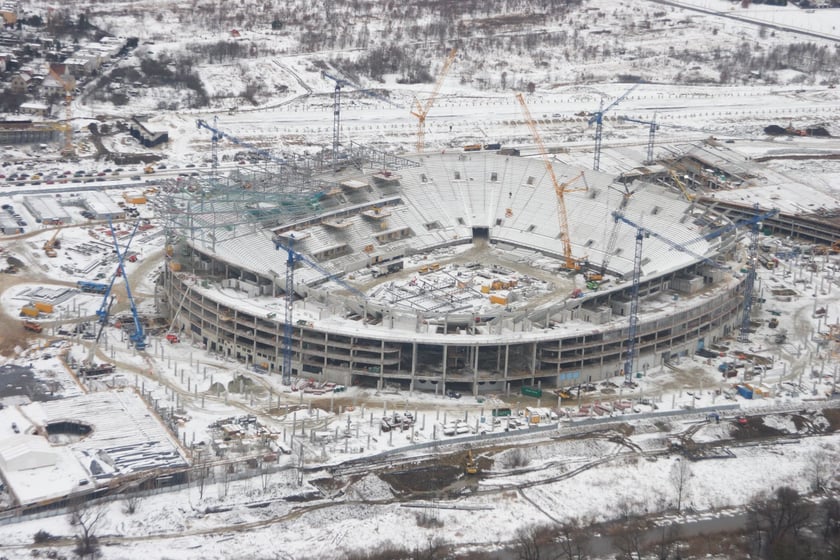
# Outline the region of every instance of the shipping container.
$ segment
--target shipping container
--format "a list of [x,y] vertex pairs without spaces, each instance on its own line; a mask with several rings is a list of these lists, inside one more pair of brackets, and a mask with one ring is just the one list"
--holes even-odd
[[38,317],[40,313],[36,307],[28,305],[21,308],[20,315],[28,317]]
[[521,386],[521,394],[527,396],[539,398],[542,396],[542,391],[539,387],[525,386]]
[[753,399],[753,391],[750,387],[742,385],[738,385],[736,388],[738,394],[742,397],[746,399]]
[[49,303],[40,301],[35,301],[33,305],[42,313],[49,314],[53,312],[53,305]]
[[497,417],[506,417],[511,416],[512,412],[510,408],[496,408],[492,410],[492,416]]

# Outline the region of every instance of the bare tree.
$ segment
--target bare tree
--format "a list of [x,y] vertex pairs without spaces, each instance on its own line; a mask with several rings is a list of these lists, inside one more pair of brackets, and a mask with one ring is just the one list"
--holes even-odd
[[270,486],[271,480],[273,473],[270,466],[264,460],[260,459],[258,465],[260,476],[261,488],[263,493],[267,492]]
[[769,559],[794,557],[799,534],[809,517],[809,511],[801,496],[795,489],[788,487],[781,487],[771,494],[761,493],[747,504],[748,524],[754,553],[763,558]]
[[130,515],[136,513],[140,503],[141,499],[139,495],[135,493],[129,493],[124,496],[124,500],[123,512]]
[[519,528],[516,533],[514,542],[517,553],[518,560],[540,560],[540,547],[537,541],[536,528],[532,526]]
[[94,556],[98,550],[98,540],[95,534],[99,524],[105,516],[107,512],[106,508],[101,505],[94,505],[89,502],[80,500],[71,505],[70,510],[70,524],[77,527],[77,531],[75,551],[79,557]]
[[622,526],[617,528],[613,536],[613,541],[615,546],[621,553],[619,557],[623,559],[630,560],[637,558],[641,558],[644,550],[644,537],[646,528],[641,519],[633,519]]
[[233,468],[233,464],[227,465],[221,465],[221,483],[218,489],[220,498],[226,498],[228,495],[232,478]]
[[211,473],[211,470],[206,452],[198,452],[191,471],[190,472],[190,478],[195,481],[199,491],[199,500],[203,499],[207,481]]
[[514,540],[514,548],[517,554],[518,560],[548,560],[553,557],[545,555],[549,552],[547,545],[551,544],[553,540],[553,527],[545,525],[530,525],[532,526],[522,527],[517,530]]
[[836,457],[824,450],[818,450],[812,456],[808,466],[808,476],[812,491],[816,493],[825,492],[827,483],[833,479],[835,472],[835,461]]
[[578,519],[572,519],[569,522],[559,525],[557,529],[557,558],[565,560],[585,560],[589,555],[589,536]]
[[672,467],[670,473],[670,480],[676,493],[676,508],[678,513],[681,513],[683,501],[687,496],[689,491],[688,484],[691,474],[691,468],[688,460],[678,457]]
[[678,541],[679,533],[679,525],[673,524],[660,527],[658,538],[652,543],[651,547],[656,556],[656,560],[668,560],[674,549],[675,545]]
[[444,540],[439,536],[428,534],[425,545],[418,545],[411,553],[409,557],[412,560],[441,560],[447,557],[447,547]]

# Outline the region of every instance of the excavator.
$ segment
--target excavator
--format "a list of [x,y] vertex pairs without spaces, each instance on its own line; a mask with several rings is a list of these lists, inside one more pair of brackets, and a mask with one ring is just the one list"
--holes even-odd
[[468,475],[474,475],[478,473],[478,467],[477,463],[474,458],[471,450],[468,450],[467,455],[465,462],[465,473]]
[[44,243],[43,249],[47,257],[54,258],[58,255],[56,249],[60,248],[60,241],[58,237],[61,231],[61,230],[57,228],[51,239]]

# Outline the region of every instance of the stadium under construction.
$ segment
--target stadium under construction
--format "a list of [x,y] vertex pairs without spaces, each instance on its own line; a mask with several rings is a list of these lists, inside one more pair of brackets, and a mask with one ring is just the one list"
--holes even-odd
[[452,390],[475,394],[516,390],[523,386],[556,387],[644,371],[736,333],[741,326],[747,277],[741,264],[748,257],[737,242],[744,232],[713,205],[701,204],[685,190],[662,185],[668,170],[621,177],[492,151],[422,154],[401,159],[353,146],[344,160],[310,165],[263,163],[170,184],[157,200],[167,224],[167,264],[158,284],[158,305],[183,338],[272,374],[345,384],[441,392]]

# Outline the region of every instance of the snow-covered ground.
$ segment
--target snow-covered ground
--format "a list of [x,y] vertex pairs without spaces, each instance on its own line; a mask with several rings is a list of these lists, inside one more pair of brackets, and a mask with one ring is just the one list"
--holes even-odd
[[[648,454],[644,458],[623,444],[600,439],[544,444],[523,428],[515,436],[533,473],[507,473],[502,452],[477,487],[483,492],[437,499],[465,509],[428,508],[444,525],[439,530],[418,527],[416,511],[391,502],[396,492],[375,473],[338,480],[343,493],[315,491],[325,471],[302,472],[295,468],[301,460],[308,467],[410,448],[414,444],[453,438],[442,435],[444,424],[457,417],[471,429],[505,429],[488,421],[489,409],[503,403],[518,411],[527,406],[561,406],[576,414],[578,403],[504,395],[482,402],[468,395],[457,401],[427,393],[375,393],[355,388],[329,397],[290,392],[275,378],[185,343],[169,344],[160,335],[152,337],[147,360],[136,354],[118,330],[106,327],[99,352],[121,364],[112,385],[132,387],[180,414],[179,437],[186,447],[215,438],[214,421],[255,411],[291,455],[279,453],[275,471],[232,481],[218,468],[204,490],[197,485],[143,497],[135,514],[126,514],[123,500],[109,502],[96,533],[108,541],[104,558],[340,558],[346,550],[371,549],[388,542],[418,547],[437,535],[462,547],[510,542],[518,528],[537,522],[612,519],[619,508],[654,513],[673,506],[677,490],[668,482],[679,455],[662,453],[671,436],[703,423],[692,439],[704,443],[725,439],[736,429],[735,410],[725,410],[721,424],[707,421],[707,412],[735,403],[746,416],[774,409],[803,408],[832,390],[839,351],[825,335],[840,314],[836,296],[838,256],[827,256],[812,274],[799,257],[761,274],[758,290],[767,301],[753,312],[763,323],[747,345],[734,343],[723,358],[686,358],[672,368],[650,368],[636,389],[597,393],[581,402],[645,401],[613,415],[635,426],[629,441]],[[840,10],[807,11],[711,0],[681,0],[679,4],[718,14],[678,9],[671,3],[590,1],[586,5],[604,14],[599,20],[574,20],[601,35],[619,20],[652,21],[651,29],[608,40],[614,54],[583,60],[543,51],[544,66],[522,52],[482,54],[480,49],[462,48],[425,123],[429,150],[455,150],[468,143],[499,142],[537,152],[514,93],[533,79],[537,87],[525,99],[543,138],[559,161],[588,168],[592,163],[593,128],[587,123],[591,113],[627,92],[629,84],[615,83],[617,73],[636,74],[647,80],[605,116],[602,170],[620,174],[643,161],[648,127],[618,120],[619,115],[658,122],[656,158],[687,149],[710,135],[735,141],[723,147],[747,161],[766,156],[831,154],[839,148],[836,138],[768,138],[762,131],[768,124],[803,126],[836,122],[840,115],[840,89],[835,89],[836,69],[774,71],[737,85],[716,83],[720,73],[712,61],[715,49],[741,44],[766,48],[798,41],[829,45],[840,36]],[[300,53],[285,34],[242,28],[243,39],[262,48],[273,42],[272,53],[235,63],[203,64],[200,73],[213,102],[210,108],[186,109],[182,91],[146,90],[132,100],[131,112],[151,112],[153,126],[170,130],[170,144],[152,151],[171,166],[208,163],[212,136],[194,122],[218,116],[218,128],[274,152],[309,152],[331,144],[333,128],[332,82],[316,66],[336,53]],[[741,506],[759,491],[787,484],[808,492],[811,466],[819,453],[837,457],[840,441],[834,434],[800,439],[794,444],[731,448],[734,457],[693,462],[685,503],[698,512]],[[2,245],[29,264],[37,277],[3,284],[0,306],[11,317],[39,290],[56,290],[92,275],[62,272],[61,266],[110,272],[115,262],[94,266],[99,255],[69,251],[107,233],[74,216],[78,226],[64,230],[58,259],[46,259],[42,249],[51,229]],[[427,98],[433,85],[403,86],[391,74],[384,78],[391,103],[344,88],[341,138],[396,151],[413,151],[418,122],[410,113],[414,97]],[[840,204],[836,186],[840,168],[835,161],[781,159],[765,162],[762,185],[718,193],[721,198],[797,212]],[[118,15],[105,10],[94,18],[116,35],[139,35],[144,42],[136,57],[180,52],[188,42],[217,41],[221,35],[203,30],[185,34],[189,18]],[[89,355],[89,341],[73,338],[46,348],[22,344],[3,364],[32,365],[37,378],[54,380],[59,393],[70,397],[84,391],[56,356],[61,350],[78,363]],[[28,547],[38,530],[69,537],[77,533],[65,515],[0,525],[0,554],[9,558],[30,558]],[[142,309],[152,309],[154,272],[163,248],[162,238],[151,233],[132,244],[142,258],[126,266]],[[768,392],[762,400],[727,399],[718,364],[737,361],[743,351],[773,359],[768,371],[748,373],[745,367],[729,382],[748,382]],[[78,293],[58,304],[47,333],[78,317],[93,316],[102,298]],[[109,103],[75,100],[76,129],[101,114],[124,118],[124,110]],[[395,411],[415,413],[414,430],[381,432],[378,419]],[[657,412],[701,409],[697,413],[668,419],[667,433],[643,418],[656,404]],[[58,163],[47,153],[34,168],[103,170],[105,162]],[[38,231],[16,192],[27,187],[0,190],[0,199],[15,206]],[[106,146],[117,152],[137,151],[126,134],[106,138]],[[265,85],[254,106],[244,102],[238,93],[255,80]],[[763,417],[764,426],[797,432],[789,415]],[[530,482],[597,462],[593,467],[551,483],[527,486]],[[222,142],[222,170],[229,169],[241,147]],[[695,63],[661,56],[670,46],[699,58]],[[591,418],[560,422],[558,433],[577,432]],[[27,150],[6,148],[3,157],[26,166]],[[696,75],[701,85],[670,84],[678,73]],[[830,39],[787,34],[781,27],[817,32]],[[92,155],[92,145],[78,133],[80,152]],[[771,310],[780,313],[775,331],[766,325]],[[141,175],[141,183],[151,180],[135,165],[122,175]],[[772,295],[772,288],[794,289],[793,297]],[[118,310],[126,310],[125,298],[118,284]],[[59,183],[39,188],[60,191],[73,186]],[[291,432],[303,426],[307,437],[292,439]],[[423,448],[405,453],[420,458],[429,452]],[[788,341],[774,342],[783,328]],[[127,186],[111,191],[116,201]],[[149,2],[157,10],[167,2]]]

